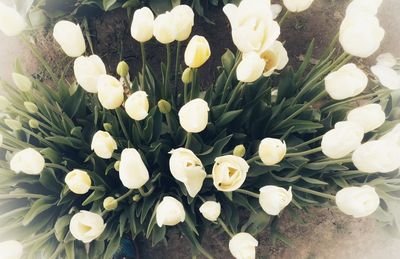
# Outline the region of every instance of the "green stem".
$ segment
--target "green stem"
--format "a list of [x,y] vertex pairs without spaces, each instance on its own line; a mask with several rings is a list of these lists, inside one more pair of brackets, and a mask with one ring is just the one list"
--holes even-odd
[[323,150],[322,149],[321,147],[320,147],[319,147],[305,151],[296,153],[289,153],[285,155],[286,158],[299,156],[303,156],[312,154],[317,153]]
[[282,25],[287,18],[290,12],[288,11],[290,10],[286,10],[286,12],[284,14],[281,18],[279,22],[279,25],[282,26]]
[[191,132],[187,132],[186,139],[185,147],[186,149],[190,149],[190,145],[192,137],[192,133]]
[[188,101],[188,85],[186,82],[184,85],[184,103],[186,104]]
[[117,202],[119,202],[123,200],[132,194],[134,190],[132,189],[130,190],[123,195],[116,199]]
[[261,157],[257,155],[251,158],[246,161],[249,165],[250,164],[254,162],[259,160],[260,158]]
[[164,83],[164,94],[163,98],[167,100],[171,99],[170,98],[170,89],[169,82],[170,78],[171,62],[171,48],[170,44],[166,44],[167,54],[167,60],[165,76]]
[[83,21],[85,29],[85,36],[88,42],[91,53],[93,56],[94,52],[93,43],[91,37],[89,25],[87,18],[86,16]]
[[39,199],[48,197],[49,196],[39,194],[21,193],[12,193],[10,194],[0,194],[0,200],[9,199],[21,199],[26,198]]
[[171,119],[171,112],[167,113],[166,112],[165,116],[169,132],[171,133],[169,134],[171,134],[175,133],[173,131]]
[[128,80],[127,76],[124,76],[123,79],[126,86],[127,86],[130,92],[131,89],[131,85]]
[[234,235],[232,232],[232,231],[229,230],[228,226],[224,223],[222,219],[218,218],[218,222],[227,234],[232,238]]
[[143,42],[141,42],[140,45],[141,49],[142,63],[142,78],[141,83],[139,87],[139,90],[141,90],[145,89],[145,78],[146,80],[145,73],[146,61],[146,57],[145,46]]
[[289,147],[289,149],[297,149],[308,145],[316,142],[322,139],[323,137],[323,135],[317,137],[302,143],[292,147]]
[[116,109],[115,112],[117,116],[118,121],[125,137],[128,142],[130,142],[130,138],[127,130],[123,121],[122,116],[119,109]]
[[177,42],[176,53],[175,66],[174,81],[175,79],[174,88],[174,92],[177,93],[177,86],[178,78],[179,62],[180,52],[181,46],[181,42],[179,41]]
[[139,121],[135,120],[135,125],[138,131],[139,135],[142,140],[143,137],[143,133],[142,128]]
[[138,189],[141,196],[143,197],[147,197],[151,195],[155,189],[155,188],[153,185],[146,193],[143,188],[144,187],[142,187]]
[[48,167],[52,168],[59,169],[67,173],[68,173],[71,171],[69,170],[65,167],[57,164],[51,163],[46,163],[45,165]]
[[3,143],[0,147],[0,148],[5,149],[9,151],[16,152],[20,150],[20,149],[13,147],[7,145]]
[[197,80],[197,70],[196,68],[192,68],[191,70],[192,74],[192,79],[191,90],[190,99],[188,100],[192,100],[196,98],[198,93]]
[[242,54],[240,51],[236,58],[235,63],[230,72],[225,83],[222,97],[220,103],[221,105],[225,100],[229,91],[228,90],[229,86],[230,86],[235,74],[237,66],[238,66],[241,60]]
[[333,200],[335,200],[335,196],[328,194],[312,190],[296,186],[292,186],[292,189],[306,193],[312,194],[318,196]]
[[259,198],[259,194],[246,190],[242,189],[238,189],[234,191],[240,193],[247,195],[258,199]]
[[39,237],[36,236],[31,240],[25,243],[23,243],[23,245],[24,249],[28,248],[28,247],[37,242],[39,242],[44,239],[46,239],[52,235],[53,235],[55,231],[54,229],[50,231],[49,232],[44,234]]
[[334,164],[339,164],[348,163],[352,162],[352,159],[350,158],[343,158],[345,159],[340,159],[324,161],[320,162],[314,162],[307,165],[318,166],[322,166]]
[[239,95],[239,94],[246,83],[239,81],[239,82],[233,91],[233,92],[224,110],[224,112],[228,112],[231,107],[233,103]]

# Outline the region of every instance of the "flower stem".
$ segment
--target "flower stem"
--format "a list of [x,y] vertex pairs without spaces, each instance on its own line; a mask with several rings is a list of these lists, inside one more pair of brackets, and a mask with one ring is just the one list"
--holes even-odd
[[143,42],[140,43],[140,44],[142,60],[142,81],[139,87],[139,90],[141,90],[145,89],[145,78],[146,80],[145,73],[146,61],[146,57],[145,46]]
[[248,195],[249,196],[253,197],[258,199],[259,198],[259,194],[246,190],[242,189],[238,189],[234,191],[236,192]]
[[233,79],[233,77],[236,71],[236,69],[239,64],[241,60],[242,54],[240,51],[239,53],[236,57],[235,63],[230,72],[225,83],[222,97],[220,103],[221,105],[225,100],[226,98],[229,91],[228,92],[228,87],[229,87]]
[[318,166],[322,166],[334,164],[338,164],[339,162],[339,164],[348,163],[352,162],[352,159],[350,158],[343,158],[345,159],[328,160],[329,161],[314,162],[307,165]]
[[245,84],[243,82],[239,81],[239,82],[233,91],[233,92],[225,108],[224,112],[230,111],[229,110],[231,107],[233,103],[239,95],[239,94],[241,91],[241,90]]
[[11,193],[9,194],[0,194],[0,200],[7,199],[21,199],[26,198],[39,199],[48,197],[49,196],[39,194],[23,193]]
[[192,100],[196,98],[198,93],[197,80],[197,70],[198,69],[195,68],[191,69],[192,75],[192,79],[191,92],[189,100]]
[[323,137],[323,135],[317,137],[302,143],[292,147],[289,147],[289,149],[297,149],[308,145],[316,142],[322,139]]
[[164,81],[164,94],[163,98],[167,100],[170,99],[170,93],[169,82],[170,78],[171,62],[171,48],[170,44],[166,44],[167,54],[167,60],[165,76]]
[[260,159],[260,156],[257,155],[251,158],[246,161],[249,165],[250,164]]
[[130,190],[123,195],[116,199],[118,203],[119,202],[123,200],[133,193],[134,189],[132,189]]
[[155,189],[155,188],[153,185],[146,193],[143,188],[144,187],[142,187],[138,189],[140,193],[141,196],[143,197],[147,197],[151,195]]
[[115,112],[117,116],[117,118],[123,133],[127,141],[130,142],[130,138],[124,123],[122,119],[122,116],[119,109],[116,109]]
[[227,234],[232,238],[234,235],[232,232],[232,231],[229,230],[228,226],[224,223],[222,219],[218,218],[218,222]]
[[286,11],[282,17],[281,18],[279,22],[279,26],[282,26],[284,22],[287,18],[290,12],[288,11],[290,10],[286,10]]
[[129,93],[131,89],[131,85],[129,81],[128,80],[127,76],[124,76],[123,79],[125,84],[129,91]]
[[174,93],[177,93],[177,86],[178,78],[179,62],[180,52],[181,46],[181,42],[179,41],[177,42],[176,51],[175,67],[174,80],[175,80],[174,87]]
[[184,103],[186,104],[188,101],[188,84],[185,83],[184,86]]
[[301,187],[296,186],[292,186],[293,189],[298,191],[311,194],[322,197],[333,200],[335,200],[335,196],[328,194],[312,190]]
[[46,163],[45,165],[48,167],[52,168],[59,169],[67,173],[68,173],[71,171],[69,170],[65,167],[64,166],[52,163]]
[[190,145],[192,137],[192,133],[191,132],[187,132],[185,147],[186,149],[190,149]]
[[323,150],[322,149],[321,147],[316,147],[318,148],[311,149],[306,151],[294,153],[289,153],[285,155],[286,158],[299,156],[303,156],[312,154],[317,153]]

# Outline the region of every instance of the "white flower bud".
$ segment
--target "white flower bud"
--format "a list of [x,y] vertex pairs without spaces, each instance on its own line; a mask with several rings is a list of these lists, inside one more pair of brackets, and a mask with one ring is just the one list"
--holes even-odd
[[79,24],[75,24],[69,21],[62,20],[56,23],[53,30],[53,36],[57,42],[61,47],[65,53],[67,55],[71,57],[78,57],[82,55],[86,50],[86,46],[83,34]]
[[160,43],[164,44],[168,44],[176,40],[177,34],[177,27],[175,23],[174,17],[171,12],[165,12],[165,13],[158,15],[154,21],[154,26],[153,33],[155,37]]
[[149,40],[153,37],[154,15],[151,10],[147,7],[143,7],[135,11],[134,14],[132,23],[131,28],[131,36],[136,40],[140,42],[145,42]]
[[156,209],[156,217],[157,225],[160,227],[164,226],[162,225],[168,226],[172,226],[176,225],[181,222],[184,222],[185,218],[185,211],[183,206],[181,202],[180,202],[176,199],[170,196],[165,196],[161,202],[158,205]]
[[183,106],[181,108],[178,113],[180,125],[184,128],[187,132],[198,133],[202,131],[206,128],[208,121],[208,116],[209,108],[207,102],[199,98],[192,100],[187,103]]
[[117,148],[117,143],[109,133],[104,131],[98,131],[94,134],[91,145],[91,149],[96,153],[96,155],[102,158],[107,159],[111,158],[113,153]]
[[74,62],[74,74],[78,83],[82,88],[88,92],[93,93],[97,93],[97,82],[99,77],[106,74],[106,68],[103,62],[99,56],[95,55],[89,56],[81,56],[77,58]]
[[142,187],[149,179],[149,173],[139,153],[136,149],[132,148],[127,148],[122,151],[121,156],[119,167],[119,176],[121,181],[124,186],[130,189],[138,189]]
[[203,203],[199,209],[200,212],[207,220],[212,221],[216,221],[218,218],[221,212],[221,205],[219,202],[211,201],[207,201]]
[[120,81],[113,77],[108,75],[100,75],[97,82],[98,97],[100,102],[104,108],[109,109],[115,109],[119,107],[120,107],[124,100],[124,90],[122,85]]
[[83,210],[75,214],[71,219],[69,228],[71,233],[76,239],[81,241],[85,243],[89,243],[101,235],[104,230],[106,226],[102,217],[95,213]]
[[174,18],[174,22],[176,25],[176,29],[177,33],[176,38],[177,41],[183,41],[187,39],[190,35],[192,28],[194,24],[194,14],[192,8],[187,5],[178,5],[171,10],[171,14],[172,14]]
[[268,138],[264,138],[261,142],[259,146],[259,155],[262,161],[265,165],[274,165],[280,162],[285,157],[287,150],[287,148],[285,142],[280,140],[281,139]]
[[0,30],[7,36],[15,36],[19,34],[26,28],[26,24],[23,17],[13,8],[10,7],[0,2]]
[[45,160],[41,154],[37,151],[31,148],[28,148],[23,150],[16,153],[12,158],[10,162],[10,169],[15,172],[17,173],[21,172],[32,175],[38,175],[41,173],[45,166]]
[[118,201],[113,197],[109,197],[105,198],[103,202],[103,206],[105,210],[110,211],[115,210],[118,206]]
[[260,189],[260,193],[259,202],[262,208],[267,214],[272,215],[277,215],[291,202],[292,198],[291,186],[288,190],[286,190],[281,187],[270,185],[266,185],[268,186],[265,186]]
[[360,187],[347,187],[337,192],[336,197],[336,204],[341,211],[347,215],[351,215],[355,218],[365,217],[371,214],[376,211],[379,206],[380,200],[378,195],[373,187],[366,185]]
[[128,98],[125,103],[125,109],[128,115],[133,119],[137,121],[140,121],[146,118],[148,114],[149,108],[149,104],[147,96],[148,96],[146,92],[144,91],[137,91],[128,97]]
[[89,190],[91,186],[91,179],[87,172],[81,170],[75,169],[74,170],[68,173],[65,178],[65,182],[70,190],[74,193],[77,194],[86,194]]
[[12,76],[14,84],[16,85],[19,90],[23,92],[27,92],[31,90],[32,86],[32,83],[30,79],[24,75],[17,73],[12,73]]
[[24,102],[24,105],[26,109],[29,113],[34,114],[38,112],[38,107],[36,106],[37,105],[31,102]]
[[186,65],[191,68],[197,68],[202,66],[209,58],[211,54],[211,52],[209,44],[206,38],[202,36],[201,36],[196,35],[192,37],[187,46],[184,55],[184,60]]
[[363,127],[365,133],[372,131],[380,127],[385,121],[386,116],[384,111],[382,109],[381,105],[377,104],[373,103],[375,104],[370,104],[359,107],[352,110],[348,113],[347,118],[348,121],[351,121],[356,123]]
[[258,245],[258,241],[251,235],[247,233],[243,232],[242,232],[233,236],[229,242],[229,249],[232,255],[237,259],[255,259],[256,257],[256,248]]

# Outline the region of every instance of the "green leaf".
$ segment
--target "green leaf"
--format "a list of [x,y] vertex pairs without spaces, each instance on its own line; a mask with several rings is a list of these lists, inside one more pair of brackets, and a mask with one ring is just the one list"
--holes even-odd
[[65,215],[61,217],[57,219],[57,220],[54,227],[56,237],[59,242],[63,242],[68,232],[69,228],[68,229],[72,215]]
[[222,55],[221,59],[222,65],[224,69],[226,74],[229,74],[232,69],[233,69],[235,62],[235,56],[230,49],[227,49],[225,53]]
[[107,246],[104,256],[104,258],[113,258],[114,253],[117,251],[120,245],[121,237],[120,235],[115,235],[110,241]]
[[234,135],[229,135],[215,142],[215,143],[211,150],[207,151],[207,153],[199,154],[198,156],[201,160],[204,166],[207,166],[213,164],[216,157],[220,156],[224,147],[226,146],[232,137]]
[[56,176],[55,175],[54,170],[47,168],[45,168],[41,173],[40,175],[39,182],[46,188],[58,194],[61,190],[63,188],[63,184],[59,182]]
[[235,119],[241,114],[243,110],[241,108],[240,110],[236,110],[227,112],[223,114],[219,118],[215,123],[217,128],[222,128],[229,124],[231,122]]
[[172,9],[172,5],[171,1],[167,0],[152,0],[148,2],[152,10],[158,15],[163,13]]
[[118,1],[116,0],[103,0],[103,9],[106,11],[110,10],[113,5]]
[[317,179],[307,177],[303,176],[301,178],[308,183],[315,185],[328,185],[328,183]]
[[86,199],[82,202],[82,206],[85,206],[104,197],[105,193],[105,191],[103,190],[96,190],[92,192],[87,199]]
[[65,248],[66,256],[67,259],[73,259],[75,258],[74,243],[75,242],[69,242],[65,244]]
[[32,204],[32,205],[30,209],[26,215],[25,215],[22,223],[25,227],[27,225],[35,218],[40,214],[45,211],[54,206],[53,202],[52,204],[53,199],[51,198],[42,198],[37,200]]

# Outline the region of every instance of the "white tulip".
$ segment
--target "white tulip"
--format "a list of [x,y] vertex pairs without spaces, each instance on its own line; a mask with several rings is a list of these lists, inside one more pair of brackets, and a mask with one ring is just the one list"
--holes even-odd
[[262,0],[244,0],[240,2],[239,6],[235,6],[234,4],[228,4],[224,6],[223,11],[228,18],[231,24],[233,41],[237,48],[243,53],[252,52],[262,53],[265,50],[269,48],[273,44],[280,34],[280,28],[278,23],[272,19],[273,17],[270,1]]
[[122,151],[121,156],[119,167],[119,176],[121,181],[123,185],[129,189],[138,189],[142,187],[149,179],[149,173],[139,153],[136,149],[132,148],[127,148]]
[[341,158],[346,156],[356,149],[360,145],[362,140],[364,136],[364,129],[358,124],[354,122],[348,121],[343,121],[335,124],[335,128],[325,133],[323,136],[321,144],[322,152],[327,156],[333,159]]
[[135,92],[129,96],[125,103],[125,109],[128,115],[133,119],[137,121],[140,121],[146,118],[148,114],[149,108],[149,104],[147,96],[148,96],[146,92],[144,91],[137,91]]
[[182,106],[178,113],[180,125],[188,132],[194,133],[198,133],[202,131],[206,128],[208,121],[208,114],[209,110],[208,103],[202,99],[198,98],[193,100],[192,100]]
[[106,68],[103,62],[99,56],[95,55],[87,56],[82,56],[78,57],[74,62],[74,74],[78,83],[82,88],[88,92],[93,93],[97,93],[97,82],[99,77],[106,74]]
[[283,9],[282,5],[278,4],[272,4],[271,7],[272,15],[272,19],[274,19],[274,20],[278,17],[282,10]]
[[242,158],[237,156],[231,155],[224,156],[218,157],[215,159],[215,163],[212,170],[213,183],[217,190],[226,192],[230,192],[240,188],[246,179],[248,170],[249,170],[249,166],[247,162]]
[[12,76],[14,84],[16,85],[19,90],[23,92],[27,92],[31,90],[32,86],[32,83],[30,79],[24,75],[17,73],[12,73]]
[[7,36],[15,36],[19,34],[26,28],[26,24],[24,19],[15,9],[8,6],[0,2],[0,30]]
[[352,110],[348,113],[347,118],[348,121],[351,121],[356,123],[363,127],[365,133],[372,131],[380,127],[385,121],[386,116],[384,111],[382,109],[381,105],[377,104],[373,103],[375,104],[370,104],[359,107]]
[[264,138],[261,142],[258,149],[260,158],[265,165],[274,165],[278,163],[283,159],[286,154],[287,148],[285,142],[280,140],[281,139],[268,138]]
[[379,207],[380,201],[379,197],[374,188],[365,184],[364,186],[360,187],[347,187],[337,192],[336,197],[336,204],[338,207],[344,214],[353,216],[355,218],[365,217],[373,213]]
[[251,235],[247,233],[243,232],[242,232],[233,236],[229,242],[229,249],[232,255],[237,259],[255,259],[256,257],[256,248],[258,245],[258,241]]
[[69,21],[62,20],[56,23],[53,30],[53,36],[57,42],[61,47],[65,54],[71,57],[79,57],[85,52],[86,48],[84,37],[81,29],[79,24],[75,24]]
[[87,172],[78,169],[74,169],[74,170],[68,173],[65,178],[65,182],[70,190],[74,193],[79,194],[84,194],[88,192],[91,186],[91,179]]
[[179,41],[183,41],[187,39],[190,35],[192,28],[194,24],[194,13],[192,9],[192,8],[187,5],[178,5],[171,10],[171,14],[172,14],[174,18],[174,22],[176,26],[176,33],[177,31],[176,40]]
[[41,154],[37,151],[31,148],[27,148],[23,150],[16,153],[12,158],[10,162],[10,169],[16,173],[22,172],[26,174],[34,175],[38,175],[41,173],[45,166],[45,160]]
[[69,227],[71,233],[76,239],[81,241],[85,243],[90,243],[102,234],[106,226],[102,217],[95,213],[88,211],[82,210],[75,214],[71,219]]
[[283,0],[283,2],[285,6],[289,11],[294,12],[301,12],[306,10],[310,7],[314,0]]
[[369,15],[373,16],[377,14],[378,10],[378,9],[382,3],[383,0],[353,0],[348,6],[346,10],[346,16],[349,16],[354,14],[355,13],[359,12],[363,12]]
[[325,81],[325,88],[328,93],[330,97],[336,100],[340,100],[355,96],[361,93],[366,87],[368,83],[368,78],[366,74],[354,64],[350,63],[343,66],[336,71],[332,72],[326,76]]
[[185,221],[185,211],[183,206],[181,202],[174,198],[170,196],[165,196],[161,202],[158,205],[156,209],[156,217],[157,225],[160,227],[164,226],[162,225],[169,226],[173,226]]
[[221,212],[221,205],[219,202],[211,201],[207,201],[203,203],[199,209],[200,212],[207,220],[212,221],[216,221],[218,218]]
[[117,144],[115,140],[113,138],[108,132],[99,130],[94,135],[92,139],[91,148],[94,151],[96,155],[102,158],[107,159],[111,158],[113,153],[117,148]]
[[23,252],[23,245],[19,242],[15,240],[9,240],[1,242],[0,243],[0,252],[1,250],[0,258],[3,259],[18,259],[22,258]]
[[270,185],[266,185],[268,186],[265,186],[260,189],[260,193],[259,202],[262,208],[267,214],[272,215],[278,215],[292,200],[292,196],[291,187],[287,190],[281,187]]
[[388,53],[381,53],[376,59],[378,65],[381,65],[392,68],[393,67],[397,64],[397,60],[396,59],[393,55],[394,54]]
[[164,13],[159,15],[155,18],[154,22],[154,26],[153,33],[155,37],[160,43],[164,44],[168,44],[176,40],[177,36],[177,26],[175,23],[174,15],[170,12],[166,12]]
[[116,108],[120,107],[124,100],[124,91],[122,83],[120,81],[113,77],[108,75],[100,75],[97,82],[98,97],[100,102],[104,108],[109,109],[116,109]]
[[261,57],[266,62],[263,75],[267,77],[268,76],[272,75],[275,70],[282,70],[287,64],[289,60],[287,51],[286,50],[283,45],[280,41],[275,41],[273,45],[268,49],[261,53]]
[[263,73],[266,63],[264,59],[260,57],[257,53],[253,52],[249,52],[249,53],[244,54],[243,58],[240,62],[237,68],[236,72],[237,78],[238,80],[243,82],[250,83],[255,81],[260,78]]
[[0,148],[3,144],[3,136],[0,132]]
[[184,56],[184,60],[186,65],[191,68],[197,68],[203,65],[209,58],[211,54],[211,52],[209,44],[206,38],[202,36],[194,35],[191,39],[188,44],[185,50]]
[[191,197],[195,197],[202,187],[204,180],[207,175],[202,164],[200,160],[191,150],[183,148],[179,148],[168,152],[172,155],[169,161],[169,165],[171,173],[175,179],[183,183],[187,189],[188,193]]
[[345,52],[358,57],[364,58],[368,57],[378,50],[385,34],[384,29],[380,26],[379,21],[376,17],[366,14],[362,12],[356,12],[351,15],[345,17],[340,27],[339,40]]
[[352,155],[352,159],[353,163],[358,170],[362,172],[369,173],[388,173],[400,168],[400,147],[397,142],[390,141],[390,137],[389,139],[376,140],[367,142],[358,147]]
[[131,28],[131,36],[136,40],[140,42],[145,42],[149,40],[153,37],[154,15],[152,11],[147,7],[143,7],[135,11],[133,17]]
[[400,146],[400,123],[398,123],[387,133],[380,138],[380,140],[384,140],[389,141],[395,143]]
[[393,68],[386,66],[378,64],[376,65],[371,67],[371,69],[372,73],[376,76],[380,83],[385,87],[389,89],[394,90],[400,89],[400,76]]

